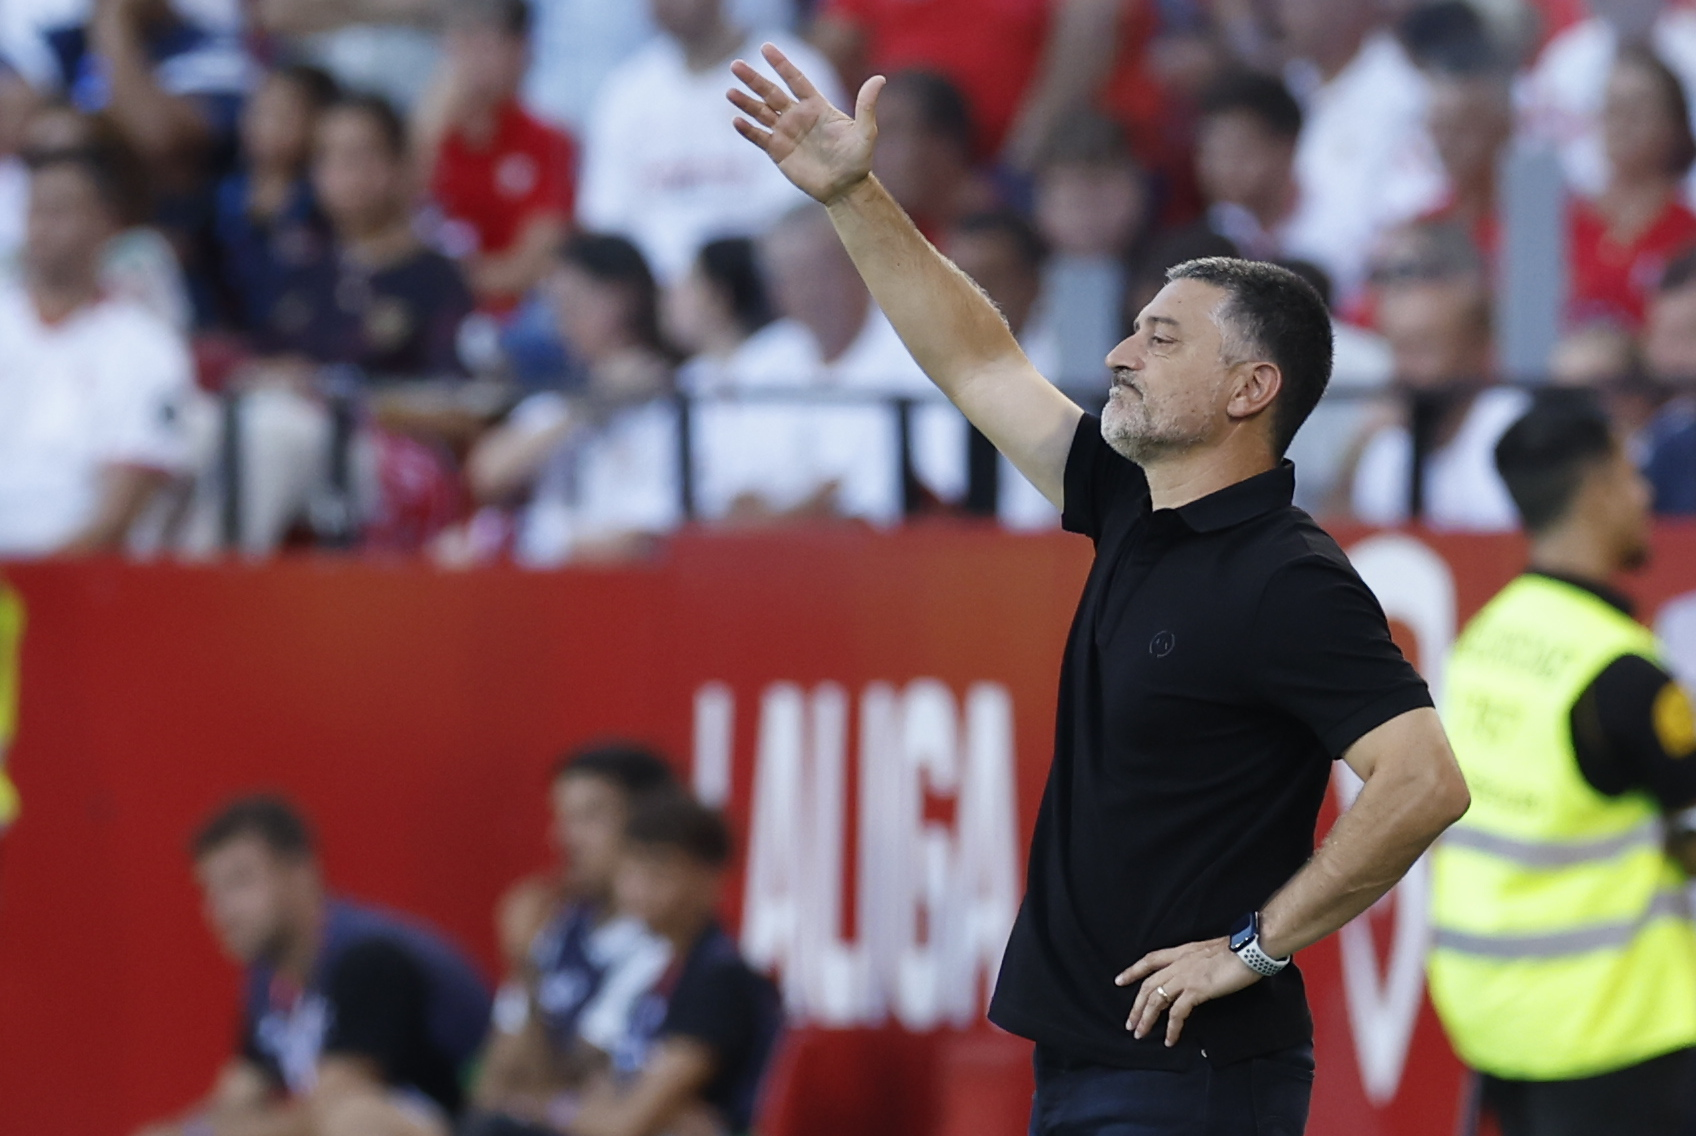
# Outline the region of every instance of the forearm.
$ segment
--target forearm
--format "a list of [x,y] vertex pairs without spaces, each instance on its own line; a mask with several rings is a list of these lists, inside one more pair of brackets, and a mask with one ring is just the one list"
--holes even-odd
[[1124,0],[1066,0],[1058,10],[1038,77],[1027,96],[1005,146],[1007,159],[1020,169],[1033,167],[1047,138],[1063,115],[1084,105],[1110,72],[1119,50],[1119,28]]
[[177,158],[207,143],[209,130],[198,109],[189,100],[170,94],[157,84],[151,63],[141,45],[139,31],[117,14],[97,17],[92,27],[94,47],[108,63],[112,94],[108,110],[127,138],[142,154],[155,159]]
[[1002,363],[1022,362],[1024,356],[1003,317],[978,286],[934,248],[875,177],[869,176],[829,204],[830,216],[842,241],[871,292],[922,369],[944,393],[955,399],[969,376]]
[[168,478],[158,471],[128,467],[112,467],[106,471],[104,491],[93,518],[57,551],[59,555],[74,556],[120,551],[131,527],[157,491]]
[[300,0],[261,0],[258,8],[260,24],[270,33],[285,35],[310,35],[354,24],[379,24],[392,23],[431,26],[439,22],[444,8],[443,0]]
[[185,1127],[185,1136],[200,1136],[204,1132],[209,1136],[314,1136],[314,1128],[307,1110],[293,1105],[279,1105],[257,1110],[230,1110],[214,1111],[204,1116],[205,1126],[197,1130],[193,1122]]
[[1262,948],[1274,957],[1287,957],[1336,931],[1385,895],[1464,808],[1464,790],[1441,773],[1433,775],[1383,774],[1368,778],[1354,805],[1341,816],[1314,856],[1262,910]]

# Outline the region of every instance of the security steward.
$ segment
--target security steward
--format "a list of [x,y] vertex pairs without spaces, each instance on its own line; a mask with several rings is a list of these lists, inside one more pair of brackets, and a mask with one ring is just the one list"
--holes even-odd
[[6,771],[6,757],[15,734],[18,693],[18,659],[24,623],[24,611],[21,598],[0,578],[0,833],[4,832],[17,818],[19,807],[18,795]]
[[1530,568],[1487,604],[1463,631],[1448,667],[1444,719],[1473,796],[1471,812],[1440,841],[1434,863],[1434,942],[1429,967],[1431,996],[1458,1055],[1480,1075],[1482,1106],[1496,1114],[1505,1136],[1643,1136],[1686,1133],[1696,1116],[1696,937],[1684,895],[1685,873],[1670,850],[1667,818],[1696,800],[1696,720],[1689,698],[1658,663],[1656,640],[1608,581],[1648,560],[1650,490],[1593,402],[1570,395],[1540,402],[1501,437],[1495,459],[1531,539]]

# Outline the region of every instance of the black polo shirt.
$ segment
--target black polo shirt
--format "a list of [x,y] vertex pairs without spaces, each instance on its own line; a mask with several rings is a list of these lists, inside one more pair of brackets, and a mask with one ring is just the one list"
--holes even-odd
[[1153,510],[1144,473],[1101,440],[1099,419],[1085,415],[1076,433],[1065,473],[1065,528],[1093,538],[1097,554],[1070,633],[1061,672],[1055,755],[1033,837],[1025,896],[1007,948],[989,1015],[996,1024],[1078,1059],[1126,1067],[1172,1067],[1202,1053],[1222,1065],[1310,1041],[1313,1027],[1297,967],[1195,1010],[1176,1052],[1164,1049],[1164,1024],[1139,1042],[1124,1027],[1136,990],[1113,986],[1113,977],[1151,951],[1227,935],[1243,915],[1262,906],[1309,859],[1332,761],[1370,730],[1409,710],[1432,705],[1426,685],[1393,644],[1382,609],[1333,540],[1292,503],[1295,473],[1289,463],[1173,510]]

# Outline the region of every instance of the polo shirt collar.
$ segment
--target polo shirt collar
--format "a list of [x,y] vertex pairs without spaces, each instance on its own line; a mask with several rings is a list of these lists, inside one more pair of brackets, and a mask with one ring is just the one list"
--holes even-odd
[[1295,485],[1294,464],[1285,458],[1274,468],[1229,486],[1179,507],[1174,511],[1187,527],[1198,533],[1221,531],[1262,515],[1290,506],[1293,502]]

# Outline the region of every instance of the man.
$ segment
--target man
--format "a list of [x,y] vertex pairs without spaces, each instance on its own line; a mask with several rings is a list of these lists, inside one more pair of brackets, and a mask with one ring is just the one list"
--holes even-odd
[[[1312,1079],[1311,1025],[1299,976],[1288,958],[1371,906],[1466,806],[1468,796],[1422,682],[1393,646],[1382,610],[1331,540],[1290,504],[1294,476],[1278,458],[1324,389],[1332,353],[1328,315],[1311,288],[1283,268],[1227,259],[1182,264],[1108,359],[1115,385],[1102,419],[1087,415],[1031,368],[1002,319],[969,281],[930,247],[870,174],[879,78],[862,87],[854,119],[834,109],[779,51],[764,48],[789,90],[738,63],[737,129],[828,208],[841,238],[926,373],[1062,512],[1067,529],[1090,535],[1098,551],[1063,661],[1055,759],[1033,839],[1027,888],[990,1009],[991,1021],[1038,1042],[1033,1133],[1192,1132],[1203,1115],[1210,1133],[1301,1131]],[[1335,756],[1347,760],[1366,786],[1316,854],[1313,830]]]
[[[730,59],[752,52],[760,42],[727,14],[725,0],[628,0],[649,5],[662,33],[607,77],[585,130],[577,219],[584,229],[626,236],[637,244],[663,284],[674,284],[688,272],[702,244],[719,237],[759,235],[802,201],[783,178],[724,132],[721,98]],[[831,91],[836,82],[822,58],[786,35],[777,40],[819,72]]]
[[221,1072],[210,1096],[181,1121],[148,1130],[157,1136],[447,1136],[460,1103],[462,1077],[482,1038],[489,1010],[487,991],[466,958],[437,934],[406,918],[326,897],[312,836],[299,812],[278,797],[256,796],[233,801],[207,821],[192,841],[196,875],[204,893],[207,918],[227,952],[247,967],[244,1024],[240,1050]]
[[1426,81],[1384,23],[1384,6],[1359,0],[1278,0],[1276,7],[1291,62],[1284,74],[1290,90],[1304,107],[1304,126],[1294,154],[1299,203],[1285,230],[1288,246],[1320,264],[1330,276],[1343,307],[1353,300],[1362,283],[1367,256],[1376,237],[1390,227],[1428,210],[1442,193],[1442,176],[1425,137]]
[[455,6],[445,43],[446,57],[443,76],[414,117],[419,166],[465,252],[462,262],[472,289],[485,308],[504,314],[544,278],[566,233],[573,210],[575,153],[570,139],[527,113],[517,98],[528,56],[531,10],[528,0],[478,0]]
[[1663,515],[1696,515],[1696,249],[1676,258],[1663,273],[1649,304],[1643,340],[1643,355],[1649,377],[1670,396],[1661,407],[1654,407],[1639,440],[1644,455],[1644,471],[1653,487],[1655,513]]
[[1512,74],[1489,64],[1466,69],[1441,72],[1432,77],[1426,126],[1448,184],[1443,200],[1425,217],[1456,223],[1468,232],[1480,252],[1493,264],[1499,242],[1496,179],[1502,154],[1512,139],[1514,123]]
[[[1415,416],[1429,414],[1428,449],[1421,472],[1423,523],[1440,530],[1499,531],[1513,527],[1513,505],[1491,459],[1495,443],[1528,404],[1524,391],[1503,387],[1479,388],[1495,374],[1491,298],[1474,249],[1466,248],[1465,268],[1438,255],[1428,263],[1434,275],[1385,285],[1378,298],[1378,325],[1392,352],[1395,389],[1408,400],[1392,405],[1396,421],[1374,426],[1359,444],[1359,457],[1346,479],[1353,517],[1372,525],[1391,526],[1408,522],[1414,457],[1413,422],[1401,413],[1411,405]],[[1457,228],[1442,226],[1458,246],[1467,241]],[[1433,230],[1433,245],[1441,245],[1441,230]]]
[[735,944],[715,919],[733,849],[723,817],[680,792],[652,796],[633,812],[625,832],[627,848],[619,868],[616,887],[619,906],[639,918],[671,947],[671,963],[635,1006],[610,1051],[610,1068],[589,1085],[576,1109],[558,1127],[572,1136],[653,1136],[672,1131],[750,1132],[765,1071],[782,1028],[781,1002],[775,985],[749,968]]
[[501,1116],[523,1116],[542,1111],[553,1097],[578,1086],[582,1014],[596,999],[609,972],[628,961],[666,949],[632,919],[614,914],[613,883],[630,811],[648,795],[676,787],[670,767],[658,755],[637,746],[606,745],[573,753],[559,765],[550,789],[551,839],[565,860],[553,877],[522,880],[501,900],[496,923],[509,973],[495,1006],[494,1029],[472,1097],[486,1125]]
[[1429,962],[1432,998],[1460,1057],[1484,1076],[1484,1101],[1497,1112],[1505,1136],[1633,1136],[1687,1131],[1696,1114],[1696,940],[1683,893],[1685,875],[1664,848],[1663,817],[1696,803],[1696,719],[1689,699],[1657,662],[1657,644],[1609,581],[1645,563],[1649,547],[1649,490],[1601,413],[1581,396],[1569,393],[1536,406],[1503,436],[1495,455],[1531,538],[1529,570],[1488,603],[1462,633],[1449,663],[1444,716],[1475,798],[1471,814],[1444,837],[1434,863],[1434,949]]
[[1234,72],[1220,77],[1202,94],[1197,132],[1196,158],[1198,181],[1208,203],[1207,224],[1234,242],[1245,256],[1261,260],[1304,255],[1302,250],[1289,248],[1288,224],[1298,205],[1299,195],[1293,173],[1296,149],[1302,127],[1302,110],[1280,78],[1252,72]]
[[164,484],[190,470],[194,454],[183,420],[194,394],[192,363],[181,335],[135,302],[105,295],[101,283],[104,250],[115,229],[118,189],[111,165],[97,152],[53,154],[32,169],[22,282],[0,282],[0,558],[109,553],[122,550],[132,526]]

